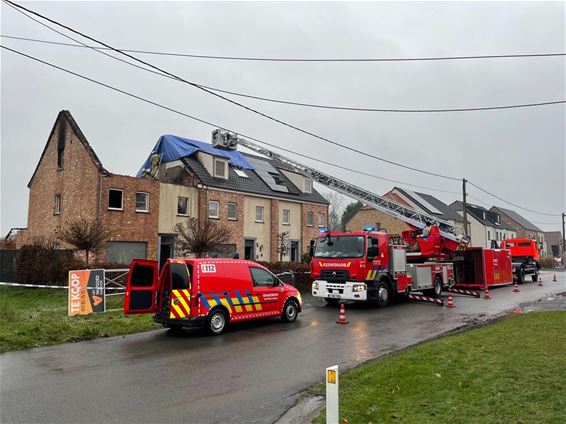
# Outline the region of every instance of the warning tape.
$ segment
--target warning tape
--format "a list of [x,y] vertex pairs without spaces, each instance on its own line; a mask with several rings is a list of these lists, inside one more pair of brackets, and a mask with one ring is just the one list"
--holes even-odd
[[450,292],[465,295],[472,296],[478,298],[480,297],[480,293],[477,291],[469,290],[465,290],[451,287],[447,290]]
[[444,306],[444,301],[440,299],[430,297],[426,296],[412,294],[408,294],[409,299],[435,304],[440,306]]
[[[43,285],[39,284],[28,284],[16,283],[4,282],[0,282],[0,286],[10,286],[19,287],[40,288],[45,288],[64,289],[68,289],[68,286]],[[122,287],[105,287],[106,290],[124,290],[124,288]]]

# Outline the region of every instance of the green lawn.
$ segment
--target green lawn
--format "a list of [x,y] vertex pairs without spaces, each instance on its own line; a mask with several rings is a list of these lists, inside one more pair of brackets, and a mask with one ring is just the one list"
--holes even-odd
[[0,290],[0,352],[97,338],[133,333],[150,329],[159,328],[152,320],[151,315],[134,315],[125,317],[122,310],[123,302],[123,296],[115,296],[107,297],[107,310],[114,309],[120,309],[118,311],[95,314],[87,316],[67,317],[67,291],[62,289],[43,289],[3,287]]
[[[493,325],[426,343],[397,354],[370,362],[342,375],[340,383],[340,416],[351,423],[566,423],[566,311],[554,311],[510,316]],[[320,385],[312,390],[318,394],[324,394],[324,386]],[[324,423],[324,413],[313,422]]]

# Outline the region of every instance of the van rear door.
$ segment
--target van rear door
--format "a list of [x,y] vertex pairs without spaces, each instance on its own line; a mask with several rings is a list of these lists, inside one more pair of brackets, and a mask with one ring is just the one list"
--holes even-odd
[[130,314],[153,313],[157,311],[158,269],[157,261],[151,260],[136,259],[132,261],[128,275],[124,300],[124,314]]

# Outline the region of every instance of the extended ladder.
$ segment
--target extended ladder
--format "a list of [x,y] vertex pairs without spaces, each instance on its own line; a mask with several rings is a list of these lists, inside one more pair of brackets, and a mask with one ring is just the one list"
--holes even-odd
[[309,177],[321,184],[405,222],[410,225],[421,229],[425,227],[427,222],[437,223],[442,236],[451,240],[458,241],[457,235],[464,233],[462,229],[436,217],[399,204],[386,198],[305,165],[288,158],[230,132],[218,129],[213,131],[213,147],[233,150],[238,144],[258,153],[288,165],[297,172]]

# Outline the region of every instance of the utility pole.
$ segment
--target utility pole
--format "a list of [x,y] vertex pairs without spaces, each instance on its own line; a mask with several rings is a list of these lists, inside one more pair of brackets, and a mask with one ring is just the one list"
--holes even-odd
[[566,231],[565,233],[566,225],[566,212],[563,212],[562,215],[562,260],[563,266],[566,270]]
[[467,181],[464,177],[463,180],[463,218],[464,230],[464,234],[467,238],[469,236],[468,231],[467,207],[467,203],[466,184]]

